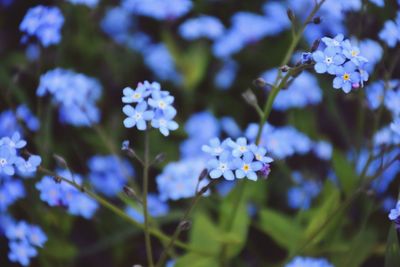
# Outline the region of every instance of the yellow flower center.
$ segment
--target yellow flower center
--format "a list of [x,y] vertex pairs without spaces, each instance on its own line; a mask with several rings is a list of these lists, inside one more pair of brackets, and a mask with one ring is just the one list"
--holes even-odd
[[350,75],[347,73],[346,72],[343,76],[343,80],[348,81],[350,79]]
[[354,57],[358,55],[358,52],[353,50],[352,52],[351,50],[351,55]]
[[137,93],[136,92],[133,96],[134,99],[139,99],[141,96],[141,94]]
[[247,171],[251,168],[250,167],[248,164],[244,164],[243,166],[243,170],[246,171]]

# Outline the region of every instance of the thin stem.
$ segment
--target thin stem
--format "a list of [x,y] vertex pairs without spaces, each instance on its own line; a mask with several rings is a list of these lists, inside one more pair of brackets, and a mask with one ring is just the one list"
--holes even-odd
[[[125,213],[125,212],[116,206],[97,194],[72,181],[53,172],[39,165],[38,171],[67,183],[68,184],[88,195],[90,197],[97,201],[101,205],[114,213],[118,216],[124,219],[136,227],[143,230],[144,229],[144,225],[138,222]],[[174,244],[175,246],[185,250],[205,256],[212,256],[209,252],[201,250],[197,248],[192,247],[184,243],[179,241],[175,241]],[[163,233],[159,230],[154,228],[149,229],[150,234],[157,238],[163,242],[170,242],[171,238]]]
[[149,164],[149,134],[147,129],[145,132],[145,143],[144,154],[143,177],[143,188],[142,192],[143,196],[143,204],[144,222],[144,226],[145,242],[147,258],[149,266],[149,267],[153,267],[154,265],[152,251],[151,241],[149,228],[150,228],[149,222],[148,205],[148,196]]
[[[200,199],[205,191],[206,190],[200,189],[202,190],[198,191],[198,185],[196,188],[196,192],[195,196],[192,200],[191,203],[185,212],[180,221],[180,222],[176,228],[169,242],[162,253],[158,262],[155,267],[162,267],[167,258],[168,253],[169,255],[169,250],[171,249],[178,238],[183,229],[182,228],[182,223],[184,223],[188,218],[191,212],[197,204]],[[210,188],[211,185],[216,182],[216,180],[212,180],[205,188],[206,189]]]

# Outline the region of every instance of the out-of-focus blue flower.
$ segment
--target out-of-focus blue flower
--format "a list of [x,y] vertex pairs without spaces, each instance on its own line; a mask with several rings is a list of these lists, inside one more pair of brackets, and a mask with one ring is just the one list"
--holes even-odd
[[390,47],[395,47],[398,42],[400,42],[400,12],[397,12],[397,17],[395,21],[390,20],[386,21],[383,28],[379,33],[379,38],[383,41]]
[[304,257],[296,256],[292,261],[285,265],[285,267],[335,267],[325,259],[323,258],[318,258]]
[[211,113],[207,111],[203,111],[195,114],[191,116],[188,120],[185,125],[185,130],[190,137],[195,137],[204,141],[208,141],[211,138],[219,136],[220,131],[220,127],[217,119]]
[[25,189],[23,183],[19,180],[15,180],[13,179],[9,176],[1,176],[0,179],[0,212],[5,212],[8,208],[11,205],[19,199],[25,196]]
[[[147,202],[148,206],[148,211],[150,216],[156,218],[164,216],[169,212],[169,207],[167,203],[161,200],[160,199],[158,195],[151,193],[148,196]],[[131,206],[128,206],[125,210],[126,213],[135,220],[139,222],[140,223],[144,223],[144,216],[142,211]]]
[[229,137],[236,138],[241,135],[241,131],[242,132],[240,128],[236,122],[232,117],[224,117],[220,119],[220,124],[222,129]]
[[[316,77],[308,72],[304,71],[288,86],[288,88],[279,92],[273,104],[274,109],[283,111],[292,108],[303,108],[309,105],[314,105],[320,103],[322,99],[322,91],[319,86]],[[261,75],[264,80],[269,83],[273,83],[278,72],[276,69],[273,69],[265,72]]]
[[214,179],[220,178],[222,176],[227,180],[234,180],[235,177],[233,171],[232,171],[235,167],[232,155],[228,152],[227,152],[220,154],[219,159],[215,158],[211,159],[207,164],[207,166],[210,171],[210,177]]
[[400,216],[400,200],[398,203],[397,201],[396,207],[390,210],[390,212],[388,216],[390,220],[394,221],[397,220]]
[[30,44],[26,47],[25,52],[25,54],[28,60],[31,61],[37,61],[40,57],[41,53],[40,46],[36,44]]
[[320,159],[327,160],[331,159],[332,155],[333,149],[331,144],[325,141],[319,141],[314,144],[313,150],[314,152]]
[[16,116],[12,110],[7,110],[0,113],[0,125],[3,127],[0,127],[0,136],[10,136],[16,132],[22,132],[22,127],[18,124],[18,120]]
[[293,181],[297,184],[290,188],[288,192],[288,204],[290,208],[297,209],[309,209],[311,205],[311,201],[318,196],[321,190],[321,184],[313,180],[305,180],[302,175],[298,172],[293,172]]
[[201,38],[208,38],[212,40],[217,38],[222,35],[225,29],[223,24],[216,18],[211,16],[207,16],[203,15],[196,18],[192,18],[185,21],[179,28],[179,32],[182,37],[187,40],[193,40]]
[[214,80],[214,84],[219,88],[223,90],[229,89],[233,83],[236,77],[237,72],[239,67],[237,63],[234,60],[230,59],[226,59],[223,61],[223,65],[219,70],[215,76]]
[[165,44],[161,43],[149,45],[142,50],[144,61],[147,67],[161,80],[167,80],[175,82],[180,84],[181,78],[180,74],[177,71],[173,58]]
[[359,42],[359,48],[363,53],[363,54],[368,61],[368,63],[364,64],[364,68],[368,71],[366,72],[372,73],[376,64],[382,59],[383,53],[383,49],[379,44],[379,43],[373,40],[369,39],[362,40],[364,41]]
[[16,262],[24,266],[28,266],[30,262],[30,259],[37,256],[37,250],[27,242],[25,241],[13,241],[9,243],[9,245],[10,251],[8,255],[9,260],[13,262]]
[[400,90],[388,90],[386,93],[384,100],[385,107],[392,112],[393,117],[396,117],[400,115]]
[[176,130],[179,126],[173,119],[176,115],[176,110],[172,105],[174,101],[174,97],[170,95],[168,91],[161,90],[161,86],[157,82],[150,83],[146,81],[143,83],[139,83],[138,87],[134,90],[127,88],[123,89],[124,97],[122,97],[122,102],[127,103],[136,103],[136,108],[128,104],[123,107],[123,111],[128,117],[123,122],[126,128],[131,128],[135,126],[142,131],[147,129],[147,121],[151,121],[152,128],[158,128],[164,136],[168,136],[170,130]]
[[36,155],[33,155],[29,157],[27,161],[22,158],[21,157],[17,159],[16,164],[18,168],[19,172],[23,173],[21,174],[29,175],[34,174],[41,163],[41,157]]
[[53,96],[53,101],[60,106],[60,121],[76,126],[89,126],[94,123],[98,123],[100,119],[100,112],[96,106],[96,102],[100,97],[102,89],[101,85],[96,79],[68,70],[58,68],[47,72],[40,77],[40,83],[37,92],[37,96],[44,96],[47,92]]
[[[156,181],[161,200],[165,201],[169,199],[174,200],[178,200],[184,198],[188,198],[193,197],[196,193],[197,184],[199,183],[198,190],[200,190],[208,184],[208,180],[204,179],[199,182],[198,178],[200,174],[205,167],[203,160],[195,159],[187,159],[177,162],[170,163],[164,168],[163,172],[156,177]],[[208,193],[204,194],[208,196]]]
[[[48,176],[44,176],[40,182],[36,183],[36,187],[40,192],[40,196],[41,200],[47,203],[51,206],[58,206],[65,207],[70,214],[83,217],[87,219],[91,219],[98,208],[98,203],[92,199],[87,196],[82,192],[71,185],[65,182],[57,183],[52,177]],[[80,185],[82,184],[82,178],[76,174],[72,174],[66,170],[58,171],[57,170],[57,174],[63,177]]]
[[390,126],[391,130],[397,134],[400,135],[400,117],[399,117],[397,118],[396,118]]
[[333,87],[336,89],[342,89],[345,93],[349,93],[351,90],[354,84],[358,84],[360,81],[360,73],[356,71],[356,65],[352,62],[347,62],[342,66],[338,66],[335,73],[336,77],[333,81]]
[[374,110],[378,108],[383,102],[384,98],[384,82],[382,81],[375,81],[366,87],[365,90],[367,100],[368,104],[369,107]]
[[128,177],[134,176],[134,171],[132,167],[128,161],[118,159],[118,158],[112,155],[106,156],[98,156],[100,155],[91,157],[88,162],[88,166],[90,171],[89,178],[92,184],[96,190],[110,197],[115,196],[122,191],[123,187],[126,183]]
[[47,237],[40,227],[35,225],[31,225],[23,221],[17,222],[9,221],[5,226],[5,234],[9,241],[9,246],[10,250],[8,256],[11,262],[17,262],[24,266],[28,266],[31,258],[35,257],[37,255],[37,251],[34,247],[43,247],[44,243],[47,241]]
[[133,20],[130,13],[125,9],[121,7],[115,7],[107,10],[105,15],[101,22],[101,27],[104,32],[114,39],[114,41],[120,44],[124,44],[128,42],[130,37],[129,34],[129,30],[133,24]]
[[337,53],[337,52],[334,47],[330,46],[331,47],[328,46],[323,52],[321,51],[316,51],[313,55],[313,59],[314,59],[316,63],[314,67],[315,71],[318,73],[323,73],[328,72],[328,73],[333,75],[336,71],[336,67],[344,63],[345,59],[341,54]]
[[400,144],[400,138],[389,128],[391,127],[385,127],[377,131],[373,137],[373,144],[378,147],[388,145],[386,146],[396,145]]
[[69,2],[76,5],[76,4],[80,4],[85,5],[91,8],[93,8],[97,6],[99,1],[100,0],[68,0],[68,2]]
[[396,199],[390,196],[388,196],[383,199],[381,207],[383,210],[384,211],[389,213],[391,209],[395,206],[396,206]]
[[378,6],[379,7],[384,7],[384,0],[370,0],[368,1]]
[[39,130],[40,126],[40,122],[37,117],[33,115],[29,108],[24,104],[20,105],[19,105],[16,110],[16,114],[17,118],[23,120],[27,126],[29,130],[33,131],[35,132]]
[[[305,135],[294,128],[290,126],[280,127],[275,128],[269,124],[265,124],[263,128],[260,141],[260,145],[266,148],[273,156],[273,158],[277,158],[282,159],[294,155],[295,153],[302,154],[308,153],[312,148],[312,141]],[[254,141],[258,130],[258,125],[254,124],[250,124],[246,130],[245,135],[249,140]]]
[[142,224],[144,223],[144,217],[143,213],[136,209],[130,206],[129,206],[125,208],[125,213],[127,214],[133,219],[138,222]]
[[22,21],[19,27],[20,30],[26,34],[23,38],[24,43],[28,36],[33,36],[39,39],[43,46],[47,47],[48,46],[59,43],[61,40],[61,29],[64,22],[64,18],[59,8],[57,7],[48,7],[40,5],[29,9]]
[[140,0],[125,0],[122,2],[122,6],[134,14],[153,18],[157,20],[174,20],[184,15],[190,11],[192,7],[192,1],[188,0],[148,0],[144,1]]

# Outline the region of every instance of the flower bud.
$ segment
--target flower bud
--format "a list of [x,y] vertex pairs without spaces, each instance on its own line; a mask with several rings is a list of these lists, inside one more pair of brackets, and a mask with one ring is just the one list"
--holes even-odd
[[258,103],[257,98],[253,92],[249,89],[247,89],[243,94],[242,92],[242,96],[247,103],[252,106],[258,106]]
[[178,228],[179,226],[180,231],[186,231],[190,230],[191,226],[192,226],[192,222],[188,220],[184,220],[186,221],[182,221],[180,222]]
[[317,16],[319,17],[314,17],[313,19],[313,23],[318,25],[318,23],[319,25],[322,21],[321,17]]
[[262,78],[260,77],[254,80],[253,81],[253,85],[257,87],[259,89],[265,89],[267,85],[266,81]]
[[285,72],[289,71],[290,67],[287,65],[283,65],[285,66],[281,66],[279,69],[283,72]]
[[208,175],[208,171],[206,167],[205,169],[203,169],[198,178],[198,181],[200,181],[207,177]]
[[310,50],[311,53],[316,51],[318,48],[321,40],[320,39],[316,39],[313,43]]
[[62,157],[56,154],[54,154],[53,157],[55,160],[57,164],[58,165],[63,168],[66,169],[68,169],[68,165],[65,159]]
[[287,15],[288,17],[291,22],[294,22],[295,18],[295,16],[292,10],[290,8],[288,9],[287,10]]

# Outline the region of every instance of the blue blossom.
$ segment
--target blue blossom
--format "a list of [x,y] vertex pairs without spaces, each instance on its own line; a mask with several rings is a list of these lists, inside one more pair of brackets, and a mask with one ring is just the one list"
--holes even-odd
[[393,116],[395,117],[400,115],[400,90],[388,90],[386,93],[384,100],[385,107],[389,110],[390,110]]
[[219,139],[220,138],[213,138],[209,140],[209,145],[203,145],[202,148],[203,151],[213,156],[219,156],[224,152],[227,147],[228,149],[228,141],[229,143],[230,139],[225,140],[221,143]]
[[400,42],[400,12],[397,12],[397,17],[395,21],[390,20],[386,21],[383,28],[379,33],[379,38],[387,44],[391,48],[395,47],[398,42]]
[[[195,159],[187,159],[176,162],[173,162],[166,165],[162,173],[157,176],[156,179],[157,187],[159,192],[159,196],[162,201],[171,200],[178,200],[184,198],[189,198],[194,196],[196,192],[196,188],[201,189],[209,183],[208,179],[198,180],[200,174],[205,167],[205,164],[203,160]],[[208,195],[208,192],[204,195]]]
[[14,164],[17,160],[16,150],[7,145],[3,144],[2,145],[0,141],[0,174],[11,175],[9,176],[14,175],[15,171],[15,167]]
[[211,39],[215,39],[222,35],[225,29],[223,24],[216,18],[211,16],[202,15],[196,18],[192,18],[185,21],[179,28],[179,32],[182,37],[187,40],[193,40],[198,39],[203,37]]
[[118,6],[118,7],[111,8],[107,10],[105,15],[100,24],[103,31],[110,36],[113,40],[119,44],[126,44],[130,41],[131,35],[129,34],[129,30],[133,25],[133,20],[130,13],[124,8]]
[[35,225],[30,225],[30,227],[29,231],[27,235],[27,239],[28,239],[30,244],[34,246],[41,247],[43,247],[47,240],[47,237],[43,230],[39,227]]
[[25,33],[25,34],[22,40],[25,41],[28,36],[33,36],[39,39],[43,46],[47,47],[48,46],[59,43],[61,40],[61,29],[64,22],[64,18],[59,8],[57,7],[48,7],[40,5],[29,9],[22,21],[19,27],[20,30]]
[[220,124],[223,131],[229,136],[234,137],[232,138],[237,138],[241,133],[242,132],[240,128],[236,122],[232,117],[224,117],[220,119]]
[[[318,84],[316,77],[308,72],[304,71],[290,84],[286,90],[281,90],[278,94],[273,104],[274,109],[283,111],[292,108],[301,108],[305,107],[309,105],[314,105],[320,103],[322,100],[322,91]],[[265,79],[266,82],[273,83],[277,74],[277,69],[273,69],[263,73],[261,77]]]
[[245,177],[246,177],[251,180],[255,181],[257,180],[257,176],[256,172],[262,169],[263,165],[260,161],[253,161],[254,159],[254,154],[252,153],[247,153],[243,154],[243,159],[239,159],[237,158],[234,160],[236,168],[235,173],[236,178],[241,179]]
[[240,157],[250,150],[250,149],[247,143],[247,139],[243,137],[239,137],[235,142],[231,140],[228,140],[227,144],[232,148],[232,155],[235,157]]
[[16,132],[22,132],[22,129],[18,122],[18,120],[15,114],[12,110],[7,110],[0,113],[0,125],[3,127],[0,127],[0,136],[10,136]]
[[398,117],[398,118],[394,120],[395,121],[391,123],[390,127],[392,131],[399,135],[400,135],[400,117]]
[[[82,192],[71,185],[65,182],[59,183],[55,182],[54,178],[49,176],[44,176],[40,182],[36,183],[36,187],[40,192],[40,196],[41,200],[47,203],[51,206],[60,206],[66,208],[69,213],[77,216],[81,216],[87,219],[91,219],[98,208],[98,203],[94,200],[89,197]],[[82,180],[81,176],[76,174],[72,174],[66,170],[58,171],[57,170],[57,174],[78,184],[78,185],[82,185]]]
[[337,53],[337,51],[333,46],[329,46],[323,51],[325,52],[319,51],[317,51],[313,53],[313,59],[314,59],[316,63],[314,67],[315,71],[318,73],[323,73],[327,72],[330,74],[335,74],[337,66],[342,65],[345,61],[345,57],[344,59],[343,55]]
[[155,115],[151,121],[151,124],[153,128],[159,129],[161,133],[165,136],[168,136],[170,132],[178,129],[178,123],[174,121],[173,120],[176,114],[176,110],[175,109],[171,109],[164,112],[158,111]]
[[37,169],[41,163],[41,157],[36,155],[33,155],[29,157],[27,161],[22,158],[21,157],[17,159],[16,164],[18,168],[19,171],[25,175],[29,175],[35,173]]
[[365,89],[365,92],[369,108],[373,110],[377,109],[383,103],[384,97],[384,82],[382,81],[375,81],[367,86]]
[[[360,49],[357,47],[352,45],[349,40],[345,40],[342,44],[343,51],[343,55],[357,66],[359,66],[364,63],[368,62],[368,60],[364,57],[360,55]],[[343,60],[342,64],[344,62]]]
[[396,199],[390,196],[388,196],[384,198],[381,205],[382,210],[386,212],[391,212],[389,211],[393,208],[392,207],[396,206]]
[[143,213],[136,209],[130,206],[129,206],[125,208],[125,213],[131,217],[133,219],[138,222],[142,224],[144,223],[144,217]]
[[297,256],[290,262],[285,265],[285,267],[335,267],[325,259],[323,258],[319,258],[303,257]]
[[185,125],[185,130],[190,137],[195,137],[205,142],[214,137],[219,136],[220,130],[220,126],[217,120],[213,114],[207,111],[202,111],[204,112],[199,112],[192,115],[188,120]]
[[47,72],[40,77],[40,82],[37,91],[37,95],[41,97],[48,93],[52,95],[54,102],[60,106],[60,122],[67,123],[76,126],[89,126],[95,123],[98,123],[100,119],[100,112],[96,106],[96,103],[101,95],[102,88],[99,82],[95,79],[82,74],[59,68]]
[[123,91],[124,96],[122,98],[122,102],[125,103],[139,103],[143,101],[145,97],[149,96],[151,94],[151,90],[147,90],[146,86],[143,84],[141,82],[135,90],[129,87],[124,88]]
[[36,256],[37,256],[37,250],[27,242],[25,241],[13,241],[9,243],[9,245],[10,251],[8,255],[9,260],[13,262],[16,262],[24,266],[28,266],[30,262],[30,259]]
[[151,193],[149,194],[148,195],[148,200],[147,198],[148,204],[148,209],[150,216],[157,218],[158,217],[165,216],[169,211],[169,207],[167,203],[161,200],[157,194]]
[[305,180],[302,175],[298,172],[294,172],[292,178],[296,185],[292,187],[288,190],[288,204],[290,208],[297,209],[304,209],[306,210],[310,208],[311,202],[314,198],[318,196],[321,190],[321,184],[313,180]]
[[395,208],[391,209],[389,215],[388,214],[389,219],[393,221],[397,220],[400,216],[400,201],[398,201]]
[[124,105],[123,110],[124,114],[128,116],[123,122],[126,128],[131,128],[135,126],[138,128],[136,129],[143,131],[147,129],[146,121],[149,121],[153,119],[154,115],[154,111],[151,110],[147,110],[147,104],[144,102],[140,102],[134,109],[133,107],[129,105]]
[[325,141],[319,141],[314,144],[313,150],[316,155],[317,156],[321,159],[326,160],[330,160],[332,156],[333,148],[331,144]]
[[184,15],[190,11],[192,7],[192,2],[189,0],[149,0],[145,1],[139,0],[125,0],[122,2],[122,6],[134,14],[153,18],[157,20],[174,20]]
[[115,156],[110,155],[108,156],[102,156],[98,155],[90,158],[88,162],[89,172],[89,179],[96,190],[104,194],[109,197],[115,196],[123,190],[123,186],[127,183],[127,178],[134,176],[134,170],[128,161],[119,159]]
[[331,47],[335,49],[337,53],[340,53],[342,51],[341,47],[344,40],[344,38],[343,34],[339,34],[334,37],[335,38],[324,37],[320,40],[328,47]]
[[262,163],[269,163],[273,162],[273,159],[270,157],[266,156],[267,152],[266,148],[262,147],[259,147],[254,144],[251,144],[250,147],[251,152],[253,153],[256,160]]
[[174,101],[174,97],[170,95],[169,94],[168,92],[164,91],[163,92],[159,91],[156,91],[152,92],[151,96],[148,100],[148,105],[156,109],[159,109],[165,113],[172,113],[175,111],[174,117],[176,113],[175,109],[171,106]]
[[8,176],[3,176],[1,177],[0,178],[0,212],[5,212],[8,208],[8,207],[14,203],[19,199],[25,196],[25,189],[23,183],[19,180],[12,179],[12,177]]
[[17,118],[24,121],[28,128],[30,130],[35,132],[39,130],[40,126],[40,122],[37,117],[33,115],[29,108],[24,104],[20,105],[19,105],[16,110],[16,114]]
[[99,1],[100,0],[68,0],[68,2],[69,2],[76,5],[76,4],[80,4],[85,5],[91,8],[93,8],[97,6]]
[[237,63],[234,60],[230,59],[225,59],[222,66],[218,71],[215,76],[214,81],[215,86],[216,86],[220,89],[224,90],[229,89],[233,83],[236,77],[237,72],[239,67]]
[[383,53],[383,49],[378,42],[370,39],[366,39],[359,42],[359,48],[363,53],[363,54],[367,60],[368,58],[368,63],[364,64],[363,66],[366,70],[368,72],[372,73],[376,64],[382,59]]
[[352,62],[347,62],[342,66],[338,66],[335,73],[336,77],[333,81],[333,87],[336,89],[342,89],[345,93],[349,93],[354,85],[359,83],[360,81],[360,73],[356,71],[356,65]]
[[234,174],[232,170],[236,168],[235,167],[232,159],[232,155],[228,152],[223,152],[219,157],[219,159],[214,158],[210,160],[207,164],[207,166],[210,171],[210,177],[214,179],[220,178],[222,176],[227,180],[234,180]]

